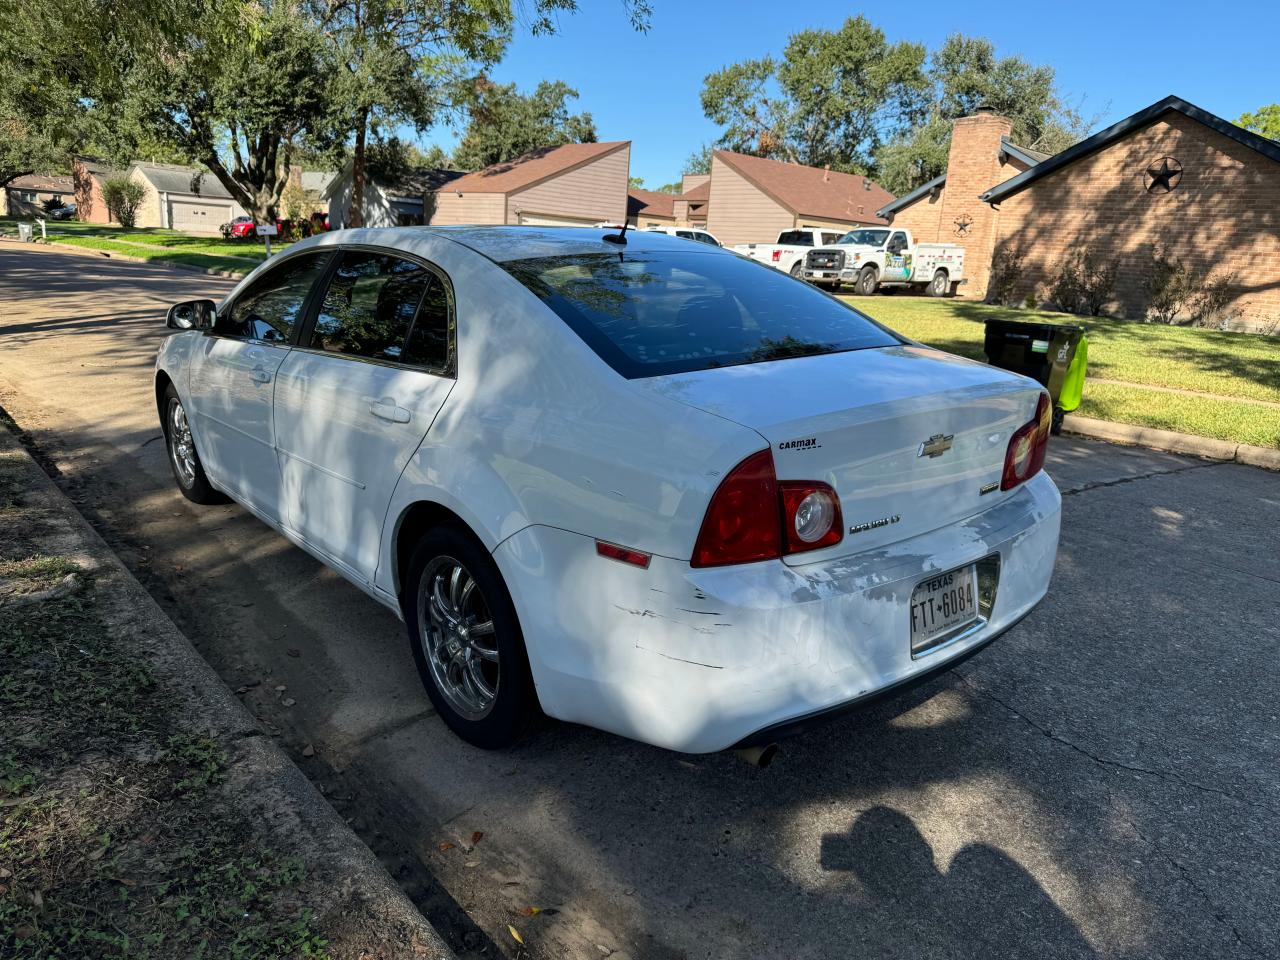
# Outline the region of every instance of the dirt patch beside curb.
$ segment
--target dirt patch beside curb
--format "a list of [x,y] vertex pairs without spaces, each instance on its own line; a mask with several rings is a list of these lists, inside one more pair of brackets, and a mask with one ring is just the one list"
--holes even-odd
[[453,955],[366,848],[296,767],[288,760],[4,426],[0,426],[0,957],[133,958],[182,956],[331,957],[337,960],[447,960]]

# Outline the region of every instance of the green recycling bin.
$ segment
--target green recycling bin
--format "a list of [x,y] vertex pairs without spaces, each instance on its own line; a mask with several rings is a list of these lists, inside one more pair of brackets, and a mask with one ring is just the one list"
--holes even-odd
[[986,320],[984,348],[986,361],[995,366],[1030,377],[1047,388],[1053,404],[1053,433],[1060,433],[1063,415],[1080,407],[1087,365],[1088,343],[1085,327],[1079,325],[1013,321]]

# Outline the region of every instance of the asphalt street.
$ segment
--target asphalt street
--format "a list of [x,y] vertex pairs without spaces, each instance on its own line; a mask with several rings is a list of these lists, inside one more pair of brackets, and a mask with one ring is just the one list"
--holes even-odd
[[984,652],[925,687],[786,742],[772,767],[760,771],[729,755],[683,757],[568,724],[548,723],[514,751],[487,754],[459,742],[431,712],[397,619],[236,506],[198,508],[180,497],[169,474],[150,378],[167,304],[196,296],[220,297],[232,284],[214,277],[0,242],[0,401],[64,488],[206,656],[364,837],[462,956],[666,958],[1275,957],[1280,939],[1280,533],[1280,476],[1255,469],[1057,437],[1048,468],[1065,493],[1061,551],[1050,598],[1028,619]]

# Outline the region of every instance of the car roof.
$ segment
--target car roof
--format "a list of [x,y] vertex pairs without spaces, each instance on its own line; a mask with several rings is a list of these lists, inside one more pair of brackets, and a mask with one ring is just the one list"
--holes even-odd
[[[627,229],[625,246],[603,240],[604,236],[619,234],[618,228],[518,226],[453,226],[433,227],[411,226],[359,231],[361,242],[370,242],[387,247],[410,246],[428,236],[437,236],[456,242],[496,262],[545,257],[600,253],[677,251],[690,252],[688,241],[661,232]],[[342,243],[344,234],[357,232],[341,230],[326,234],[329,243]],[[707,245],[704,252],[715,255],[717,249]]]

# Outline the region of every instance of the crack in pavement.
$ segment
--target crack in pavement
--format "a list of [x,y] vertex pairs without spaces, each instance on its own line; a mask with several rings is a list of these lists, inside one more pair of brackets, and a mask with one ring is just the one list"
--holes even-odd
[[[1047,739],[1070,749],[1103,768],[1113,767],[1140,774],[1152,776],[1163,781],[1227,798],[1280,816],[1280,812],[1263,803],[1245,798],[1217,788],[1209,787],[1187,780],[1176,774],[1131,765],[1094,754],[1079,745],[1056,734],[1017,709],[1000,697],[980,687],[957,669],[951,671],[971,692],[999,705]],[[1229,929],[1237,943],[1259,957],[1265,956],[1261,949],[1244,938],[1233,919],[1228,917],[1193,877],[1187,867],[1171,854],[1158,842],[1147,836],[1132,819],[1123,814],[1123,804],[1117,803],[1111,788],[1104,784],[1111,807],[1129,826],[1141,842],[1165,859],[1200,897],[1214,918]]]
[[1236,461],[1209,461],[1211,462],[1197,463],[1177,468],[1157,470],[1144,474],[1093,483],[1083,486],[1060,491],[1063,497],[1091,491],[1097,489],[1145,480],[1156,477],[1173,475],[1195,470],[1234,464]]

